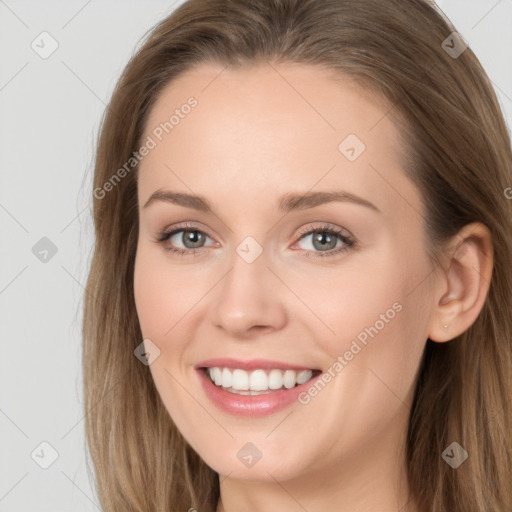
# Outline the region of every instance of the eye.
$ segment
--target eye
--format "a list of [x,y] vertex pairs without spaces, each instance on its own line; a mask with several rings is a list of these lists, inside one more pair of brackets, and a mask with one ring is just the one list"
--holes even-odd
[[[332,257],[342,253],[355,246],[355,240],[350,236],[340,230],[329,225],[324,225],[313,229],[301,230],[300,235],[299,243],[310,237],[312,237],[308,248],[302,250],[305,256],[310,258],[327,257]],[[204,231],[188,224],[183,226],[179,226],[169,231],[163,231],[158,234],[155,241],[163,246],[165,250],[179,256],[194,256],[203,249],[206,239],[210,238],[208,234]],[[214,242],[213,246],[219,246],[218,242]],[[178,246],[182,243],[182,247]]]
[[[187,224],[186,226],[177,227],[173,230],[160,232],[157,236],[156,242],[160,243],[164,248],[165,250],[181,256],[196,254],[196,249],[202,249],[204,243],[207,238],[210,238],[205,232]],[[184,247],[179,247],[179,243],[183,244]],[[216,241],[215,245],[219,245]]]
[[344,234],[340,229],[325,225],[313,229],[305,230],[300,232],[300,239],[298,243],[312,236],[311,240],[309,244],[309,248],[304,249],[306,253],[305,256],[313,258],[324,257],[332,257],[348,250],[355,245],[355,241],[352,237]]

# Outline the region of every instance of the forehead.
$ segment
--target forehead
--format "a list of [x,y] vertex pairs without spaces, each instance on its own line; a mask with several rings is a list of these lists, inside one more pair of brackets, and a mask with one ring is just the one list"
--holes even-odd
[[382,98],[363,89],[350,78],[314,66],[263,64],[244,69],[226,69],[219,65],[203,64],[179,77],[164,88],[152,108],[145,127],[144,140],[150,136],[156,144],[140,164],[139,193],[144,198],[159,187],[186,189],[205,195],[216,195],[220,201],[242,191],[247,200],[259,201],[273,190],[276,196],[294,190],[299,191],[345,187],[354,193],[364,195],[385,209],[396,204],[398,194],[418,203],[420,199],[413,185],[404,176],[401,164],[401,149],[397,129],[386,114],[390,108]]

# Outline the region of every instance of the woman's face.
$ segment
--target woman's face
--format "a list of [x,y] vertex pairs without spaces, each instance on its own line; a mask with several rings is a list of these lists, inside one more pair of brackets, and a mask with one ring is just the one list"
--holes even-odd
[[[152,109],[143,139],[148,148],[140,165],[138,187],[140,225],[134,281],[137,312],[148,353],[161,352],[148,367],[164,404],[181,433],[209,466],[224,476],[255,480],[285,480],[303,475],[395,460],[402,445],[420,360],[432,320],[434,275],[426,253],[423,206],[420,194],[401,168],[397,133],[384,108],[347,78],[332,80],[325,70],[299,65],[260,66],[235,71],[204,64],[167,86]],[[187,195],[202,196],[210,208]],[[158,243],[160,234],[175,231],[170,237]],[[208,376],[205,367],[211,369],[215,385]]]

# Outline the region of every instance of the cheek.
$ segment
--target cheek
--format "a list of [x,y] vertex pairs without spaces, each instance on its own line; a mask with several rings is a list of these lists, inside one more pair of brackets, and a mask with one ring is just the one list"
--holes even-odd
[[170,297],[167,296],[165,282],[162,278],[159,267],[155,265],[151,265],[149,260],[145,255],[144,251],[140,251],[137,255],[134,274],[134,295],[137,313],[143,336],[150,339],[160,337],[164,327],[163,320],[165,317],[165,311],[169,309],[168,301]]
[[340,268],[340,272],[331,272],[323,279],[318,276],[314,287],[311,281],[304,282],[303,295],[307,297],[307,302],[317,317],[321,319],[326,327],[331,331],[331,335],[316,337],[320,342],[324,344],[329,354],[336,357],[349,349],[352,340],[357,339],[363,342],[369,336],[366,330],[376,323],[379,331],[389,330],[388,325],[398,317],[397,309],[401,309],[395,303],[400,300],[403,295],[399,284],[389,276],[396,274],[391,258],[387,260],[360,261],[357,265]]
[[153,248],[149,248],[142,244],[138,247],[134,270],[134,292],[137,314],[142,333],[144,339],[149,338],[160,350],[160,354],[149,367],[155,386],[170,416],[180,430],[188,431],[191,427],[189,423],[190,418],[200,413],[194,407],[194,402],[177,382],[184,380],[180,370],[180,363],[188,338],[185,330],[187,317],[183,318],[193,303],[197,301],[198,290],[194,290],[192,286],[187,286],[188,279],[183,267],[169,265],[165,253],[161,254]]
[[374,381],[377,387],[383,387],[383,383],[378,381],[378,377],[404,400],[410,390],[426,340],[427,311],[424,306],[426,299],[425,290],[419,287],[412,293],[415,283],[419,283],[426,273],[420,264],[413,266],[407,264],[398,257],[374,259],[371,264],[349,269],[330,279],[329,284],[320,291],[309,290],[310,303],[317,305],[318,314],[331,331],[331,335],[317,337],[333,363],[341,357],[343,361],[333,369],[333,373],[353,374],[356,380],[364,374]]
[[154,337],[158,344],[171,337],[171,332],[174,328],[205,292],[205,287],[207,283],[202,285],[200,277],[195,273],[188,271],[192,267],[173,264],[169,264],[168,256],[163,250],[155,251],[155,249],[142,246],[137,253],[134,272],[134,291],[137,313],[143,336],[150,338]]

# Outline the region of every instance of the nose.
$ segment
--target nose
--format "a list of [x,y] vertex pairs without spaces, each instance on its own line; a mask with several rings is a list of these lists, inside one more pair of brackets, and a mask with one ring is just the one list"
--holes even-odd
[[231,268],[216,288],[216,293],[212,297],[210,312],[210,318],[216,328],[221,329],[228,335],[238,338],[248,338],[281,329],[286,323],[287,317],[285,305],[286,298],[285,291],[282,283],[270,269],[264,253],[250,264],[236,254],[233,260],[233,264]]

